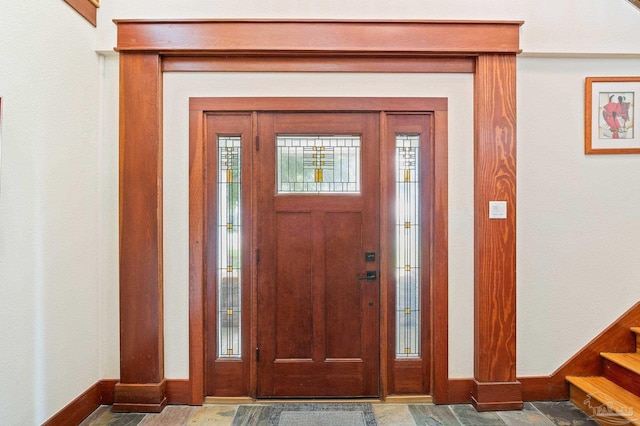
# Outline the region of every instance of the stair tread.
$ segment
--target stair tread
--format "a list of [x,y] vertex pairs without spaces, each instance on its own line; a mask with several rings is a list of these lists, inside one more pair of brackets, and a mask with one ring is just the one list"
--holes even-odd
[[632,393],[601,376],[584,377],[572,376],[567,376],[567,381],[584,391],[588,396],[597,401],[598,405],[606,405],[611,407],[613,411],[630,414],[630,417],[625,417],[631,424],[640,425],[640,398]]
[[640,327],[631,327],[631,331],[637,334],[640,334]]
[[635,373],[640,375],[640,353],[610,353],[604,352],[600,354],[602,357],[615,363]]

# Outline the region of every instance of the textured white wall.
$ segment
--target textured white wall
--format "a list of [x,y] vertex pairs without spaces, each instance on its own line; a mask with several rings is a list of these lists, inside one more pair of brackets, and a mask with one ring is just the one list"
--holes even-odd
[[449,212],[450,272],[449,292],[451,300],[455,302],[455,310],[450,312],[451,358],[450,370],[453,377],[468,377],[472,375],[473,347],[473,240],[467,237],[473,234],[473,122],[468,119],[473,114],[473,80],[471,74],[379,74],[331,73],[166,73],[164,79],[164,153],[165,301],[165,373],[168,378],[188,377],[188,118],[188,98],[194,96],[416,96],[449,98]]
[[101,378],[100,314],[103,306],[100,297],[100,250],[99,243],[100,153],[98,144],[99,60],[94,52],[95,30],[63,1],[36,0],[27,2],[0,1],[0,94],[3,111],[0,199],[0,423],[10,425],[40,424]]
[[584,76],[640,75],[640,59],[620,60],[590,59],[544,59],[522,58],[518,60],[518,178],[517,257],[518,309],[518,375],[538,375],[551,373],[601,331],[640,299],[640,263],[637,258],[640,246],[640,155],[584,155]]

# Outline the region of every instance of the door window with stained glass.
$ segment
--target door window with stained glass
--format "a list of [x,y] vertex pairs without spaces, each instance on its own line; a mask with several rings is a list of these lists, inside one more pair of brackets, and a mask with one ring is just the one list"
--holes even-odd
[[277,192],[281,194],[292,193],[360,193],[360,176],[361,172],[360,155],[361,143],[359,135],[278,135],[276,139],[277,183]]

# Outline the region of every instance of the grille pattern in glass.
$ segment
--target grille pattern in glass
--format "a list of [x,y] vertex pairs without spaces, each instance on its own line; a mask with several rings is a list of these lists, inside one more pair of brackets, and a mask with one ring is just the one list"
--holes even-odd
[[396,139],[396,256],[395,262],[396,272],[396,358],[420,358],[421,336],[421,315],[420,308],[421,270],[420,253],[421,249],[420,192],[419,154],[420,140],[419,135],[409,135],[397,134]]
[[218,342],[218,358],[241,358],[241,266],[242,205],[241,200],[242,189],[241,172],[241,138],[236,136],[218,136],[218,177],[217,246],[218,257],[217,264],[218,324],[217,328]]
[[360,136],[348,135],[344,136],[334,135],[325,136],[311,135],[278,135],[276,141],[277,155],[277,193],[360,193],[361,164],[360,155],[361,143]]

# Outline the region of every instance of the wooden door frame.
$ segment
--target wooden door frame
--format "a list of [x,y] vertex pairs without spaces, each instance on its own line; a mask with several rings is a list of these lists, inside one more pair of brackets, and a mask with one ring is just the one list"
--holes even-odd
[[[448,239],[447,233],[448,213],[447,201],[448,175],[448,103],[446,98],[301,98],[246,97],[222,98],[190,98],[189,108],[190,114],[190,175],[189,182],[190,204],[189,213],[191,250],[198,250],[198,261],[190,260],[191,277],[205,275],[207,232],[204,226],[208,201],[202,197],[206,192],[207,160],[206,145],[209,135],[205,125],[208,114],[253,114],[263,112],[371,112],[381,115],[380,170],[380,253],[390,253],[388,218],[392,208],[384,202],[390,184],[387,174],[391,159],[383,152],[388,145],[382,132],[389,114],[409,113],[431,114],[432,122],[429,137],[431,167],[430,173],[432,198],[424,207],[429,210],[430,223],[425,228],[431,242],[428,284],[431,302],[429,311],[431,356],[430,377],[433,396],[443,392],[448,383]],[[193,393],[197,394],[196,401],[204,399],[206,324],[205,278],[190,281],[190,379]],[[393,357],[389,354],[388,313],[388,290],[389,258],[380,256],[380,338],[381,346],[380,357],[381,399],[387,398],[388,370]],[[248,356],[249,370],[248,396],[255,398],[257,367],[256,359]],[[252,283],[246,283],[246,294],[251,296],[251,315],[257,311],[256,271],[252,271]],[[249,318],[251,348],[257,347],[257,330],[256,317]],[[255,215],[251,214],[253,218],[250,227],[244,227],[249,235],[255,235]],[[254,262],[245,262],[245,267],[253,269]],[[253,131],[257,131],[254,117]],[[252,199],[259,195],[254,193]]]
[[[437,379],[433,391],[435,401],[440,404],[469,398],[479,410],[522,408],[521,384],[516,380],[515,310],[516,152],[516,56],[519,52],[519,21],[363,21],[301,20],[115,20],[118,27],[117,50],[120,55],[120,379],[115,388],[114,409],[122,411],[160,411],[166,403],[166,382],[164,376],[162,186],[162,72],[195,71],[434,72],[474,73],[474,150],[475,154],[474,213],[474,304],[475,308],[474,349],[474,383],[468,396],[446,377]],[[190,247],[190,348],[197,352],[202,339],[195,330],[202,329],[202,310],[194,301],[194,284],[202,279],[202,256],[201,223],[190,223],[190,234],[195,236]],[[190,356],[189,400],[194,404],[202,403],[203,381],[195,372],[202,371],[202,359]],[[488,200],[507,200],[508,214],[505,220],[488,220]],[[447,329],[435,330],[441,341],[447,341]],[[198,194],[190,193],[190,206],[197,204]],[[446,189],[439,197],[446,201]],[[192,166],[190,175],[199,173]]]

